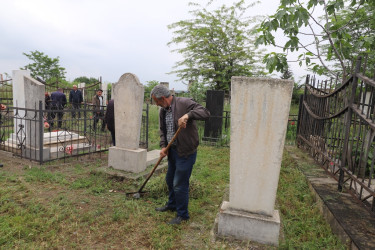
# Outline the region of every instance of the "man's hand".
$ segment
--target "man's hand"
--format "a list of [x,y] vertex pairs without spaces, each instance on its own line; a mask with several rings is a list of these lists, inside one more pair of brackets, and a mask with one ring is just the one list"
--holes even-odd
[[163,158],[168,155],[168,150],[167,152],[165,147],[161,149],[160,153],[160,157]]
[[182,128],[186,128],[187,123],[188,119],[189,119],[188,114],[183,115],[180,119],[179,117],[178,123],[179,128],[181,126]]

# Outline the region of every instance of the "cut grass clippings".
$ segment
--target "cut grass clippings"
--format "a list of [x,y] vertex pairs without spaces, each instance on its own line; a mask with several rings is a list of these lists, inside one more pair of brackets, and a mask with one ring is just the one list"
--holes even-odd
[[[153,208],[166,204],[167,198],[167,188],[164,180],[165,173],[155,174],[146,185],[147,194],[138,200],[125,196],[126,192],[136,190],[143,183],[144,178],[137,181],[109,179],[104,175],[92,174],[96,168],[106,165],[106,161],[101,160],[91,163],[74,162],[60,166],[54,161],[54,167],[50,166],[26,168],[15,170],[11,168],[0,169],[0,249],[74,248],[97,249],[113,248],[118,249],[130,248],[135,249],[199,249],[203,248],[224,249],[242,249],[254,246],[253,242],[243,242],[224,239],[214,240],[211,233],[216,216],[229,185],[229,148],[223,148],[200,146],[196,163],[192,172],[189,209],[191,219],[177,227],[165,224],[176,215],[172,212],[158,213]],[[283,237],[280,241],[280,249],[339,249],[344,248],[333,234],[319,213],[304,177],[286,152],[282,164],[277,200],[277,205],[281,215]],[[256,248],[264,248],[258,244]]]

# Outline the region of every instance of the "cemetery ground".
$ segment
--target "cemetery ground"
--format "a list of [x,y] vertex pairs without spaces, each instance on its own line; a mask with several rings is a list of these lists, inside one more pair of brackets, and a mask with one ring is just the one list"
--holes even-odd
[[[269,249],[273,247],[259,245],[252,242],[244,242],[228,239],[215,239],[213,234],[214,222],[222,201],[228,196],[229,176],[229,147],[222,148],[200,145],[191,180],[190,200],[189,207],[191,219],[177,226],[172,226],[165,223],[176,215],[170,212],[158,213],[153,208],[164,204],[167,199],[167,188],[164,180],[165,172],[155,174],[146,185],[147,194],[137,201],[124,193],[138,190],[144,179],[135,181],[110,178],[103,174],[99,174],[94,170],[107,164],[107,154],[96,154],[77,159],[73,158],[50,162],[42,166],[34,164],[27,160],[15,158],[8,154],[0,152],[1,160],[5,165],[0,170],[0,249],[74,248],[97,249],[200,249],[204,248],[215,249]],[[276,204],[281,216],[281,233],[279,249],[345,249],[321,215],[305,178],[288,152],[284,150]]]

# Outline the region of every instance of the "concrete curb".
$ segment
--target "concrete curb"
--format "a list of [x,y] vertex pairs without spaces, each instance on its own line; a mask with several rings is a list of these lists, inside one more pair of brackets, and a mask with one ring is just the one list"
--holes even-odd
[[340,240],[350,249],[375,249],[375,216],[370,212],[352,196],[348,193],[344,192],[339,192],[337,188],[337,182],[325,172],[323,168],[316,164],[308,154],[293,146],[286,146],[285,148],[296,163],[301,172],[306,176],[310,189],[314,195],[321,213],[329,224],[333,233],[337,235]]

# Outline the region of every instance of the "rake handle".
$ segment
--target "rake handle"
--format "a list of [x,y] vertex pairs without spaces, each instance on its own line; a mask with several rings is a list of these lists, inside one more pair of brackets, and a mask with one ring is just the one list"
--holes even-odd
[[[142,192],[143,189],[146,184],[153,174],[160,163],[164,157],[162,157],[160,156],[157,162],[154,166],[152,170],[142,185],[138,191],[138,193]],[[174,141],[177,137],[180,132],[182,127],[180,126],[171,140],[168,144],[165,151],[168,152],[169,149]]]

